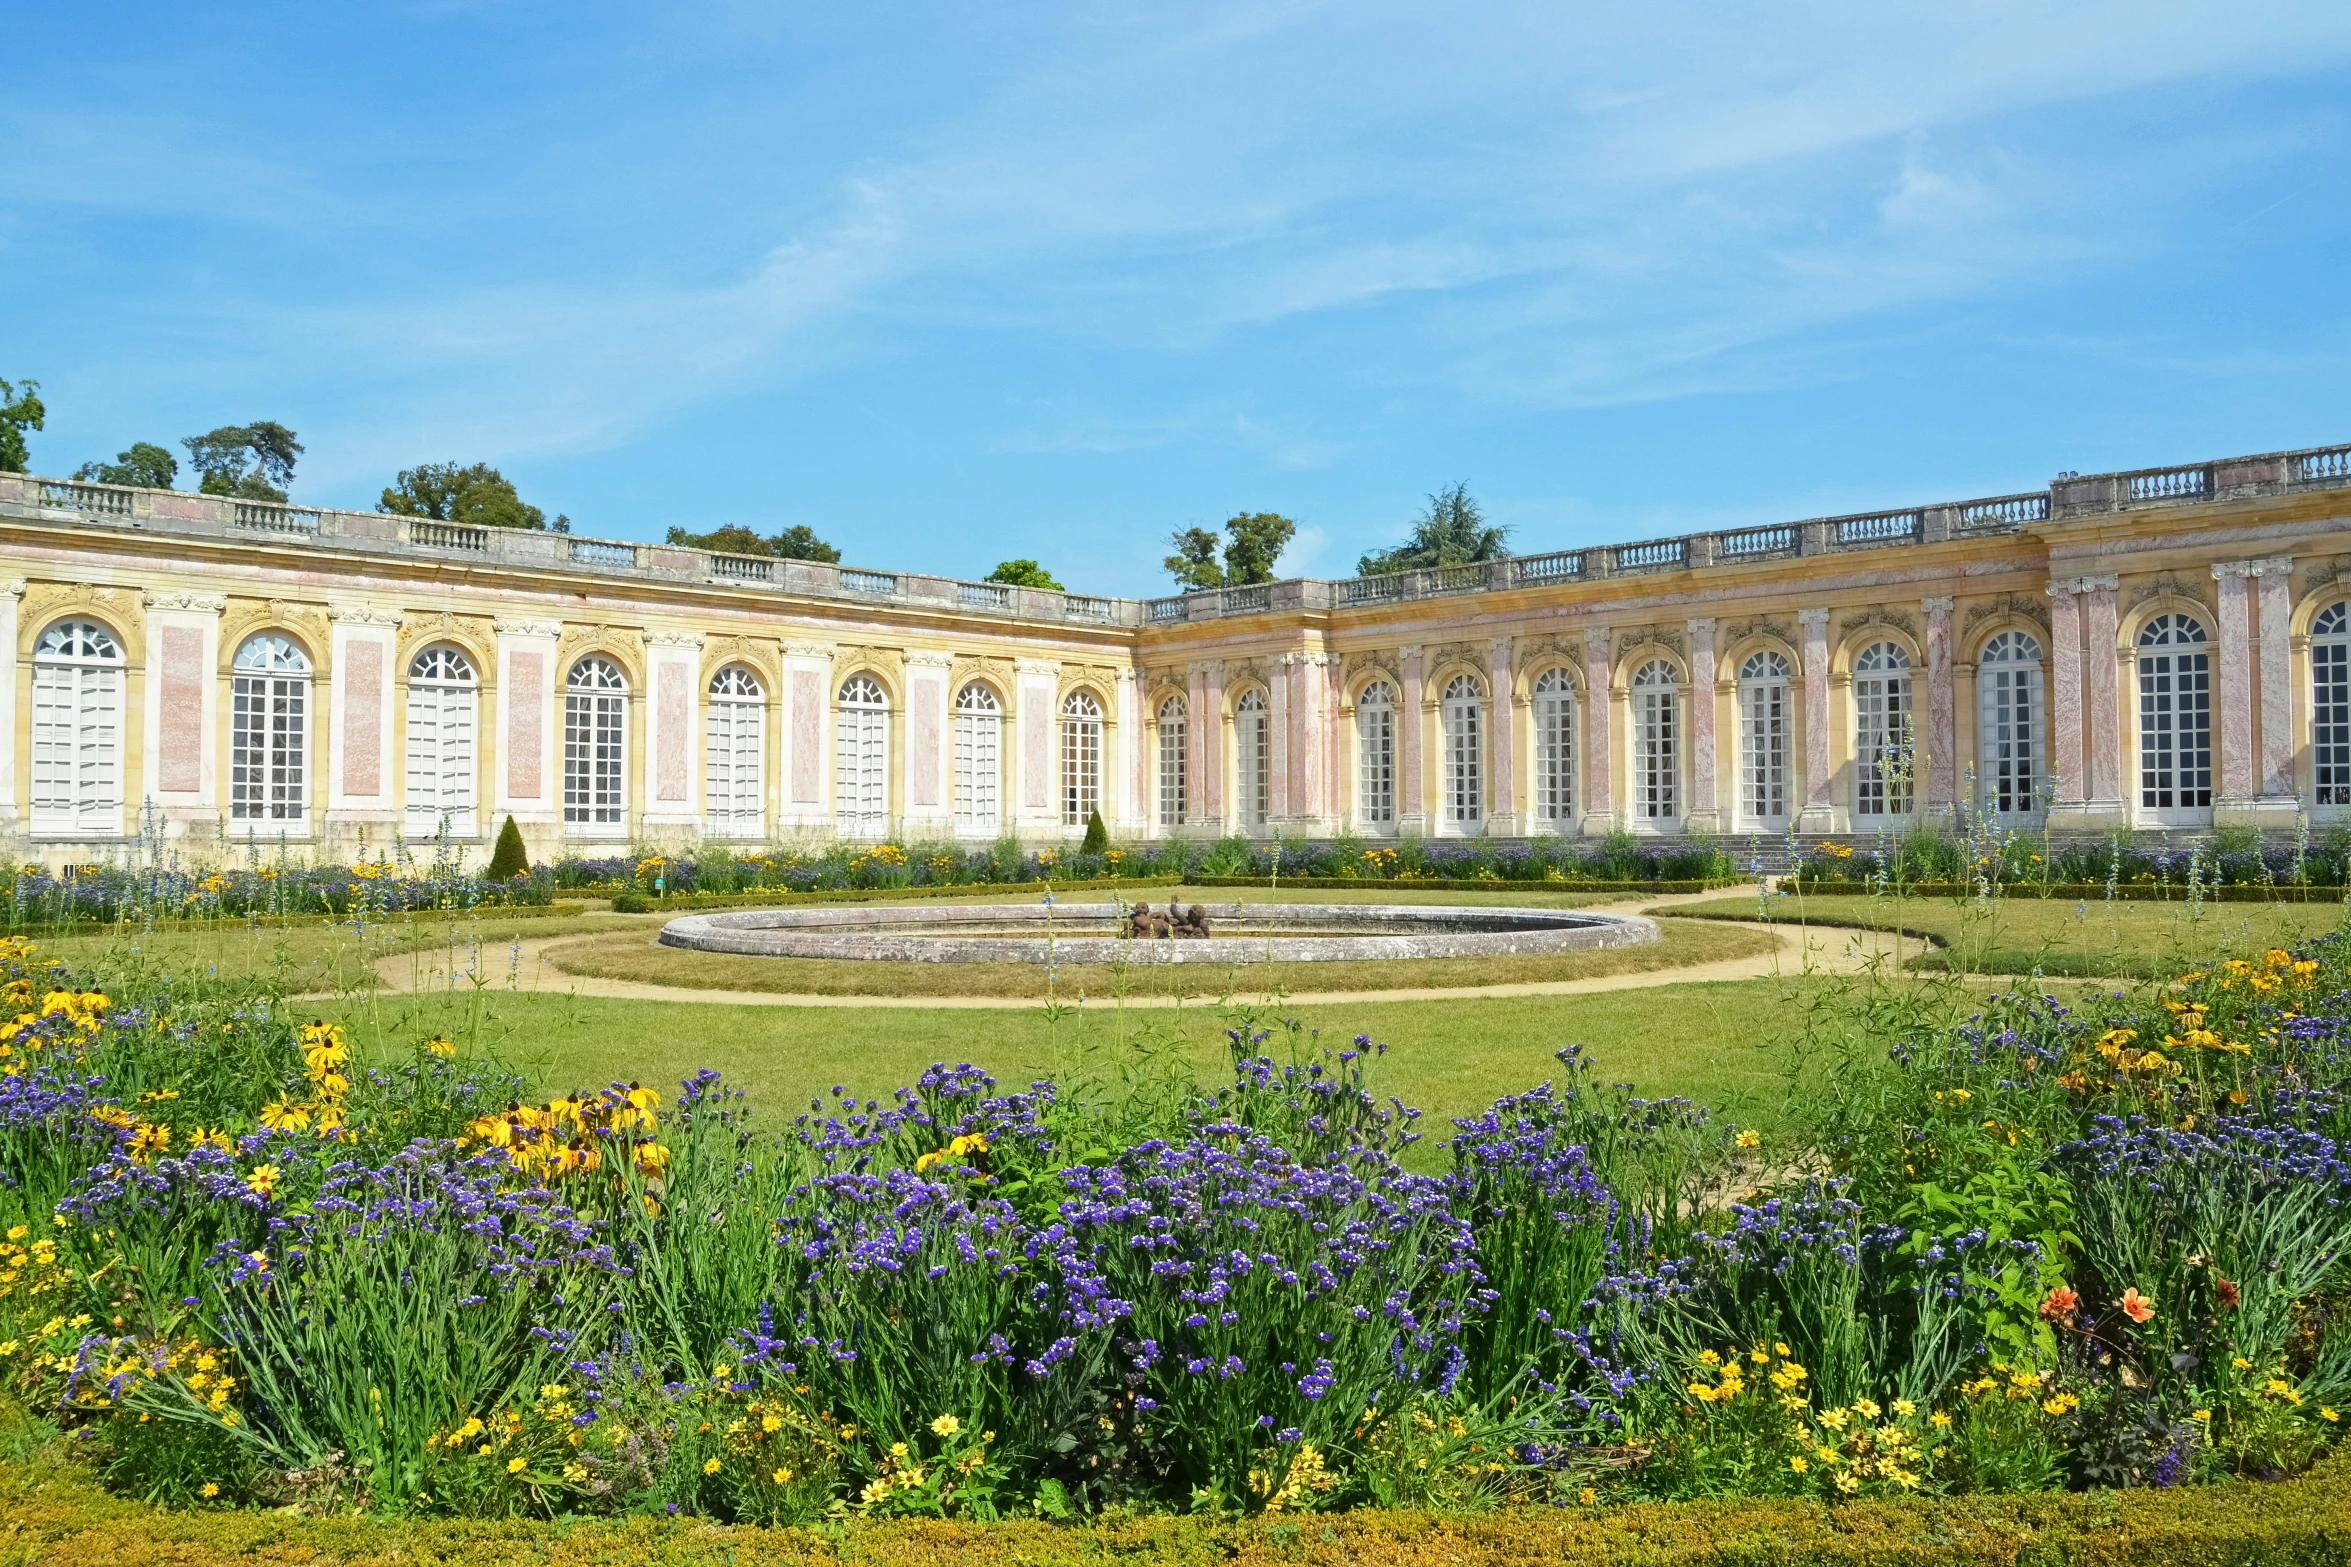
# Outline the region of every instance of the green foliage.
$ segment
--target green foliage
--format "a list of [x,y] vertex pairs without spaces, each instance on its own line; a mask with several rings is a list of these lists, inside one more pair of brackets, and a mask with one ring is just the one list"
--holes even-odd
[[85,463],[72,476],[80,481],[154,489],[171,489],[177,474],[178,462],[165,448],[151,443],[137,442],[119,454],[113,463]]
[[[514,485],[485,462],[463,467],[452,461],[400,470],[393,485],[382,490],[377,510],[392,514],[474,526],[545,530],[548,526],[543,509],[523,503]],[[557,531],[568,531],[568,518],[559,518]]]
[[257,421],[246,426],[221,426],[206,434],[183,439],[192,468],[201,474],[200,493],[271,502],[285,502],[297,459],[304,449],[290,429],[274,421]]
[[29,380],[13,384],[0,378],[0,472],[26,472],[29,464],[29,453],[24,431],[44,429],[45,407],[38,395],[38,382]]
[[492,881],[504,881],[528,873],[529,865],[524,841],[514,818],[509,813],[498,835],[487,874]]
[[1042,589],[1061,590],[1063,586],[1035,560],[1021,558],[1001,562],[983,580],[991,582]]
[[1106,853],[1110,846],[1108,831],[1100,813],[1097,808],[1090,813],[1079,853],[1088,855]]
[[1273,581],[1279,556],[1295,536],[1297,524],[1278,513],[1237,514],[1224,524],[1226,536],[1219,561],[1219,539],[1213,531],[1193,526],[1170,536],[1177,550],[1162,563],[1181,588],[1195,590]]
[[666,543],[723,554],[745,555],[832,564],[840,562],[841,550],[819,538],[807,524],[797,524],[767,538],[740,524],[730,524],[708,532],[696,533],[674,525],[667,530]]
[[1487,561],[1507,557],[1508,527],[1487,524],[1478,503],[1468,494],[1465,483],[1458,482],[1429,496],[1423,515],[1414,521],[1408,541],[1390,549],[1366,553],[1358,561],[1359,576]]

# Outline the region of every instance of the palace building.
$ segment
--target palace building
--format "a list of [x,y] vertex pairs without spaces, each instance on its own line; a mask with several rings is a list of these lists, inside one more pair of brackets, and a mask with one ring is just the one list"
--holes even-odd
[[484,847],[510,813],[540,856],[625,842],[1074,837],[1097,808],[1115,835],[1871,833],[1970,805],[2059,830],[2273,826],[2351,819],[2351,446],[2059,479],[2031,492],[1346,580],[1298,579],[1142,600],[0,474],[0,734],[0,827],[50,863],[100,858],[150,821],[191,842],[288,844],[321,857],[441,833]]

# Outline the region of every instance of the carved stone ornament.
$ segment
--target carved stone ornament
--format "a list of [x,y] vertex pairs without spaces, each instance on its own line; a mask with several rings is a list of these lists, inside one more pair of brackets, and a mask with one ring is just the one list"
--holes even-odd
[[2034,623],[2047,633],[2051,624],[2046,595],[2037,598],[2013,593],[2004,593],[1992,599],[1972,604],[1966,613],[1963,630],[1971,639],[1975,628],[1987,620],[1999,617],[2013,617]]
[[1392,652],[1377,649],[1360,651],[1346,656],[1343,666],[1343,674],[1351,686],[1360,675],[1377,670],[1401,685],[1400,662]]
[[2175,573],[2165,572],[2135,592],[2125,613],[2125,619],[2147,605],[2164,602],[2183,603],[2208,620],[2212,618],[2211,602],[2199,591],[2192,591]]
[[[145,606],[150,610],[220,614],[227,608],[227,595],[201,593],[192,591],[150,590],[144,596]],[[20,581],[15,587],[20,594],[24,585]]]
[[705,646],[706,638],[702,633],[681,631],[652,631],[643,633],[643,640],[649,647],[674,647],[699,651]]
[[327,612],[329,619],[335,623],[362,626],[377,626],[398,627],[404,622],[401,611],[366,605],[342,604],[330,603]]
[[1684,656],[1684,639],[1682,634],[1654,626],[1627,629],[1618,636],[1613,651],[1619,662],[1629,659],[1639,650],[1646,648],[1659,648],[1671,653],[1678,659]]
[[1432,669],[1441,665],[1457,663],[1469,665],[1482,675],[1491,675],[1487,648],[1480,644],[1464,642],[1441,644],[1429,651],[1428,667]]
[[1885,626],[1915,640],[1917,636],[1916,621],[1909,613],[1880,606],[1846,617],[1839,626],[1840,636],[1848,638],[1873,626]]
[[956,661],[955,655],[950,652],[938,650],[909,650],[904,657],[905,664],[910,668],[952,668]]
[[807,643],[786,643],[781,646],[785,657],[830,662],[838,656],[838,650],[830,645]]
[[561,636],[564,630],[562,621],[528,618],[497,618],[491,623],[495,634],[507,638],[555,640]]
[[2297,599],[2332,591],[2340,591],[2351,587],[2351,556],[2337,556],[2327,560],[2310,563],[2302,575],[2296,595]]
[[1060,660],[1019,657],[1015,659],[1015,666],[1020,673],[1026,675],[1058,676],[1062,667]]

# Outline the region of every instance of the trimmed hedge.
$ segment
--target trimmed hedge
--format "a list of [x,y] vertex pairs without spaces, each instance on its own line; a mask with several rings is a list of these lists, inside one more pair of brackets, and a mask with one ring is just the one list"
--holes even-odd
[[1540,881],[1462,878],[1344,878],[1301,875],[1277,878],[1195,875],[1184,879],[1183,884],[1206,887],[1260,887],[1289,886],[1312,890],[1505,891],[1527,890],[1548,893],[1615,893],[1665,895],[1703,892],[1749,884],[1749,878],[1735,877],[1672,881]]
[[1078,1526],[1043,1522],[850,1524],[829,1530],[770,1529],[644,1518],[549,1523],[391,1520],[357,1516],[304,1517],[259,1511],[167,1512],[106,1494],[82,1467],[55,1461],[0,1465],[0,1561],[25,1567],[104,1562],[116,1567],[311,1567],[328,1563],[393,1561],[441,1567],[603,1567],[748,1567],[754,1563],[896,1567],[1201,1567],[1227,1563],[1389,1567],[1550,1567],[2045,1567],[2257,1567],[2351,1567],[2351,1485],[2341,1460],[2328,1460],[2307,1476],[2276,1484],[1822,1504],[1794,1499],[1649,1504],[1592,1510],[1521,1507],[1460,1516],[1372,1509],[1227,1522],[1165,1515]]
[[[2349,902],[2342,887],[2231,884],[2204,889],[2206,902]],[[2000,886],[1995,897],[2101,903],[2108,895],[2104,883],[2076,883],[2042,886],[2020,883]],[[2188,902],[2188,892],[2179,884],[2117,883],[2113,895],[2117,900]],[[1866,883],[1815,881],[1800,882],[1789,876],[1780,884],[1803,895],[1860,896],[1877,894],[1881,889]],[[1908,884],[1900,890],[1905,897],[1964,899],[1977,895],[1971,883],[1928,882]]]
[[[615,912],[692,912],[700,910],[748,907],[766,908],[828,903],[914,901],[1001,892],[1024,895],[1069,891],[1196,885],[1199,881],[1165,876],[1058,881],[1036,881],[894,888],[829,889],[795,892],[782,888],[733,893],[691,893],[659,899],[625,890],[613,895]],[[620,908],[622,899],[642,899],[642,907]]]
[[[577,917],[581,913],[576,899],[568,909],[560,898],[552,904],[482,903],[471,909],[430,908],[394,911],[370,918],[373,925],[468,918],[473,916],[522,918]],[[321,914],[231,915],[205,919],[179,919],[157,923],[156,930],[166,933],[199,930],[278,929],[351,923],[353,916]],[[6,927],[7,934],[36,940],[103,936],[121,926],[144,929],[138,922],[109,920],[56,923],[23,923]]]

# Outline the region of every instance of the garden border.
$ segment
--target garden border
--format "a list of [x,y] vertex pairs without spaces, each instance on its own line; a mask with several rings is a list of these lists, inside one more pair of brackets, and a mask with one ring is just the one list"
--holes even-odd
[[1196,875],[1181,879],[1181,884],[1205,887],[1266,887],[1291,886],[1312,889],[1345,890],[1475,892],[1504,892],[1539,891],[1552,894],[1619,893],[1631,895],[1680,895],[1748,885],[1752,878],[1742,876],[1685,880],[1635,881],[1604,881],[1394,877],[1374,878],[1337,878],[1301,874],[1276,878]]
[[[647,903],[645,909],[618,912],[666,913],[729,908],[783,907],[834,902],[888,902],[989,894],[998,892],[1023,893],[1197,885],[1199,880],[1168,876],[931,885],[896,888],[837,888],[798,892],[779,888],[737,893],[691,893],[655,899],[640,893]],[[611,894],[590,894],[589,898],[630,896],[631,888]],[[564,889],[557,892],[558,901],[588,901],[580,898],[564,900]]]
[[[2304,885],[2267,886],[2228,884],[2204,889],[2202,896],[2207,902],[2351,902],[2346,888]],[[2105,883],[2065,883],[2049,884],[2011,883],[1998,886],[1995,898],[2023,898],[2038,901],[2104,901],[2109,894]],[[1883,888],[1864,882],[1803,881],[1788,875],[1778,883],[1792,894],[1840,897],[1891,894],[1898,890],[1890,883]],[[2117,883],[2111,894],[2118,901],[2188,902],[2192,899],[2180,884]],[[1978,895],[1973,883],[1913,882],[1899,887],[1900,896],[1928,899],[1969,899]]]

